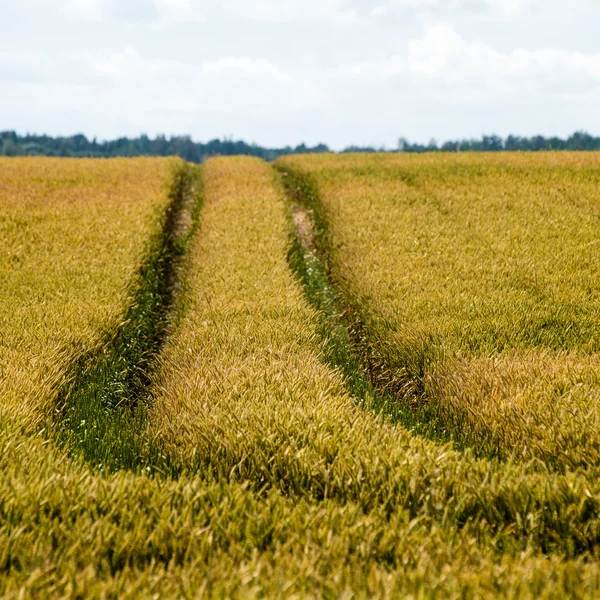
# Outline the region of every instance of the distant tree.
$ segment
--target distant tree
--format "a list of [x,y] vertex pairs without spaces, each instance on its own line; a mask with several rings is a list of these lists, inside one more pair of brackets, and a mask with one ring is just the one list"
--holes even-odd
[[482,151],[497,152],[503,150],[504,145],[502,140],[499,136],[495,135],[489,136],[483,136],[482,141]]
[[191,162],[200,162],[200,156],[198,149],[189,136],[180,136],[172,140],[172,144],[173,154],[177,155]]
[[594,138],[586,132],[579,131],[573,134],[567,141],[567,148],[570,150],[590,150],[597,149],[597,144],[598,140]]
[[22,151],[15,141],[9,138],[7,138],[2,141],[2,147],[0,151],[0,155],[11,157],[22,155]]
[[404,137],[400,137],[398,140],[397,147],[398,151],[401,152],[405,151],[405,150],[409,144],[408,140]]
[[157,136],[156,139],[151,142],[150,149],[151,147],[150,153],[154,155],[165,156],[167,155],[168,147],[168,143],[164,135],[162,136]]
[[520,144],[520,138],[510,135],[506,138],[506,140],[504,146],[505,150],[510,151],[514,151],[519,150],[521,149]]
[[[115,140],[100,142],[95,138],[90,142],[83,134],[55,138],[45,135],[18,135],[13,131],[0,132],[0,154],[7,156],[24,155],[66,156],[73,157],[156,156],[180,156],[189,161],[200,162],[213,155],[251,155],[270,161],[282,156],[297,153],[317,153],[330,151],[327,145],[321,144],[311,147],[303,143],[295,147],[268,148],[227,137],[223,139],[214,139],[205,143],[194,142],[190,136],[176,136],[167,138],[162,134],[153,139],[144,134],[137,138],[123,137]],[[433,139],[427,144],[413,143],[403,137],[398,139],[397,151],[418,153],[437,151],[451,152],[466,151],[480,151],[497,152],[501,151],[580,150],[600,150],[600,137],[595,137],[580,130],[566,139],[556,137],[546,138],[540,135],[529,138],[509,135],[505,140],[496,135],[485,135],[478,139],[449,140],[439,145]],[[342,152],[385,152],[385,148],[377,148],[370,146],[350,146]]]
[[531,138],[531,150],[535,151],[548,150],[548,142],[542,135],[538,135]]

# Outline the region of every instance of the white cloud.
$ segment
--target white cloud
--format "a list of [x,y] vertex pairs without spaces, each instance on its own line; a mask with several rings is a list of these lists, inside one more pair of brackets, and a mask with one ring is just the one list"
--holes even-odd
[[371,10],[371,14],[376,17],[385,17],[396,13],[403,14],[410,12],[414,12],[432,17],[443,18],[442,15],[451,18],[475,17],[485,19],[496,19],[500,18],[515,19],[521,19],[537,15],[555,18],[570,17],[574,14],[586,13],[600,15],[600,3],[594,0],[571,0],[567,3],[563,0],[385,0],[377,5]]
[[443,82],[450,85],[466,85],[485,88],[493,92],[517,92],[523,88],[542,88],[557,82],[566,91],[573,91],[573,86],[589,88],[600,84],[600,54],[585,54],[572,50],[544,48],[533,50],[517,49],[508,53],[498,51],[479,40],[466,41],[448,24],[438,24],[428,27],[422,39],[410,42],[408,56],[408,70],[415,76]]
[[125,19],[131,21],[143,22],[152,21],[154,25],[178,23],[198,23],[206,20],[206,11],[218,12],[258,21],[281,23],[300,21],[340,24],[356,23],[360,21],[360,11],[350,4],[358,0],[20,0],[24,5],[48,7],[58,14],[73,20],[96,22]]
[[149,24],[154,27],[161,27],[165,25],[180,23],[196,23],[205,21],[205,17],[198,5],[200,0],[22,0],[33,6],[46,6],[68,19],[92,22],[115,21],[123,20],[133,22]]
[[[190,134],[202,139],[230,134],[243,137],[249,141],[279,137],[278,143],[286,144],[288,137],[284,132],[274,133],[267,128],[275,122],[286,125],[300,121],[311,112],[328,106],[328,94],[309,77],[301,73],[286,71],[269,60],[239,57],[200,61],[196,64],[164,59],[150,60],[133,48],[128,49],[107,54],[81,53],[72,65],[75,75],[72,79],[48,78],[40,68],[15,79],[11,73],[20,70],[25,61],[14,55],[7,57],[0,53],[0,85],[9,78],[11,83],[0,100],[0,112],[7,128],[18,128],[22,122],[27,131],[54,132],[65,134],[80,131],[103,138],[136,134],[140,132]],[[26,115],[26,121],[19,120],[18,114]],[[35,63],[31,56],[27,61]]]
[[337,71],[338,79],[353,80],[362,84],[369,82],[389,85],[394,79],[400,79],[407,84],[430,87],[453,101],[469,103],[506,96],[517,96],[531,92],[545,92],[549,94],[585,94],[600,87],[600,54],[589,54],[563,49],[516,50],[509,52],[500,52],[480,40],[467,41],[448,24],[440,23],[425,27],[424,37],[409,42],[406,53],[380,57],[345,66]]
[[343,0],[219,0],[218,5],[234,15],[261,21],[274,22],[283,22],[303,20],[308,21],[321,21],[339,24],[357,23],[360,19],[358,12]]
[[137,98],[137,105],[167,111],[181,111],[193,114],[209,111],[249,114],[300,110],[327,102],[326,94],[307,78],[285,72],[268,60],[241,57],[202,61],[198,64],[162,59],[148,60],[131,47],[109,55],[91,55],[87,57],[90,73],[107,85],[123,91],[124,95]]
[[227,58],[211,61],[202,62],[202,71],[205,73],[218,75],[230,72],[247,79],[260,79],[264,78],[284,84],[293,84],[294,81],[291,75],[282,71],[269,61],[262,59],[236,58]]
[[59,61],[49,60],[40,52],[14,53],[0,53],[0,81],[44,87],[52,85],[57,95],[61,86],[77,86],[84,95],[87,88],[97,105],[110,98],[121,98],[123,111],[132,108],[140,120],[148,112],[200,114],[204,112],[234,113],[247,115],[292,112],[327,104],[328,94],[307,76],[285,71],[269,60],[244,57],[233,57],[202,61],[197,64],[165,59],[147,59],[130,46],[124,50],[107,54],[89,53],[62,56]]
[[64,15],[70,18],[88,21],[93,21],[100,22],[104,17],[108,4],[107,0],[64,0],[58,3],[58,10]]
[[154,0],[154,4],[159,14],[158,25],[166,25],[180,23],[198,23],[206,21],[205,16],[193,0]]
[[[337,146],[383,140],[391,144],[399,133],[415,139],[455,137],[495,130],[502,134],[557,133],[564,135],[581,128],[600,133],[600,44],[593,28],[600,19],[600,0],[427,0],[0,0],[0,37],[7,42],[0,53],[1,127],[67,133],[78,129],[101,137],[145,131],[191,133],[199,138],[230,133],[263,142],[292,143],[323,140]],[[22,31],[32,32],[25,49],[19,36]]]
[[52,57],[45,53],[35,50],[20,52],[0,52],[0,81],[8,82],[41,83],[45,82],[64,83],[72,83],[85,82],[89,77],[89,72],[79,58],[71,56],[62,56],[58,61],[56,56]]

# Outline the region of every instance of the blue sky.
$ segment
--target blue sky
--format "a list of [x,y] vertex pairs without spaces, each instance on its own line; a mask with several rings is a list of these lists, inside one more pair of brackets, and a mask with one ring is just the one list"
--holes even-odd
[[395,146],[399,136],[422,142],[491,133],[529,135],[566,135],[581,128],[600,135],[600,53],[600,1],[589,0],[323,0],[0,0],[0,129],[65,135],[79,132],[102,139],[143,133],[188,134],[200,141],[227,135],[270,146],[325,142],[337,149],[353,143]]

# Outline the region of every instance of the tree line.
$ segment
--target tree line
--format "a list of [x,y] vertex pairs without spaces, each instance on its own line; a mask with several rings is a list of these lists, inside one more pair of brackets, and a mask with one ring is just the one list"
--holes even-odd
[[439,145],[432,139],[427,145],[415,144],[401,137],[398,142],[398,150],[409,152],[427,152],[431,151],[454,152],[466,151],[487,152],[514,151],[542,151],[557,150],[580,151],[591,151],[600,150],[600,137],[595,137],[584,131],[578,131],[567,138],[553,137],[545,137],[541,135],[530,137],[523,137],[510,135],[504,139],[496,135],[485,135],[478,139],[449,140]]
[[[13,131],[0,132],[0,155],[12,156],[92,157],[97,158],[147,156],[179,156],[191,162],[199,163],[212,156],[251,155],[270,161],[280,156],[292,154],[330,152],[329,146],[322,144],[312,147],[301,144],[294,147],[270,148],[231,139],[215,139],[205,143],[194,142],[190,136],[158,136],[153,139],[145,135],[135,138],[123,137],[115,140],[98,142],[96,138],[91,140],[81,134],[65,137],[54,137],[46,135],[20,135]],[[449,140],[439,145],[434,139],[427,144],[413,143],[404,138],[400,138],[396,149],[377,148],[370,146],[349,146],[341,152],[450,152],[479,151],[483,152],[560,150],[583,151],[600,150],[600,137],[595,137],[581,130],[566,138],[537,136],[531,137],[508,136],[504,139],[496,135],[485,135],[478,139]]]
[[147,156],[179,156],[188,161],[199,163],[211,156],[222,155],[246,155],[255,156],[268,160],[273,160],[279,156],[294,153],[325,152],[329,149],[324,145],[309,147],[302,144],[293,148],[287,147],[276,149],[267,148],[254,144],[228,139],[216,139],[206,143],[193,142],[190,136],[173,136],[168,138],[161,134],[152,140],[146,134],[136,138],[123,137],[115,140],[98,142],[96,138],[90,140],[84,135],[80,134],[67,137],[54,137],[46,135],[20,135],[13,131],[0,132],[0,155],[9,156],[28,156],[83,157],[99,158]]

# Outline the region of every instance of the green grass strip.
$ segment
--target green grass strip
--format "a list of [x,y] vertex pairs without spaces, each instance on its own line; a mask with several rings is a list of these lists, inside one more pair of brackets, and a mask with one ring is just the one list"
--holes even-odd
[[147,431],[147,415],[152,396],[150,385],[156,358],[178,317],[176,293],[187,247],[198,226],[202,195],[202,181],[200,168],[180,162],[172,172],[169,191],[169,205],[164,215],[161,229],[150,242],[146,257],[132,286],[131,295],[134,299],[117,329],[109,333],[100,348],[78,358],[72,366],[67,382],[58,393],[53,429],[59,442],[67,447],[72,455],[80,456],[100,470],[110,472],[121,469],[153,471],[162,457]]
[[[427,401],[422,383],[427,361],[435,359],[427,348],[407,348],[403,370],[406,376],[401,379],[383,362],[373,350],[378,341],[368,335],[367,310],[353,302],[348,293],[344,293],[344,284],[336,279],[332,259],[331,242],[325,210],[321,201],[317,185],[311,175],[299,172],[278,162],[274,167],[280,175],[283,186],[290,203],[290,219],[294,220],[294,211],[300,209],[309,218],[313,244],[302,237],[294,226],[288,260],[293,271],[303,288],[308,302],[318,311],[320,335],[324,343],[324,358],[330,366],[341,371],[350,393],[361,406],[404,426],[416,435],[420,435],[439,443],[453,442],[456,449],[462,451],[469,447],[468,440],[457,431],[449,429],[437,405]],[[474,452],[479,456],[490,459],[496,458],[492,453]]]

